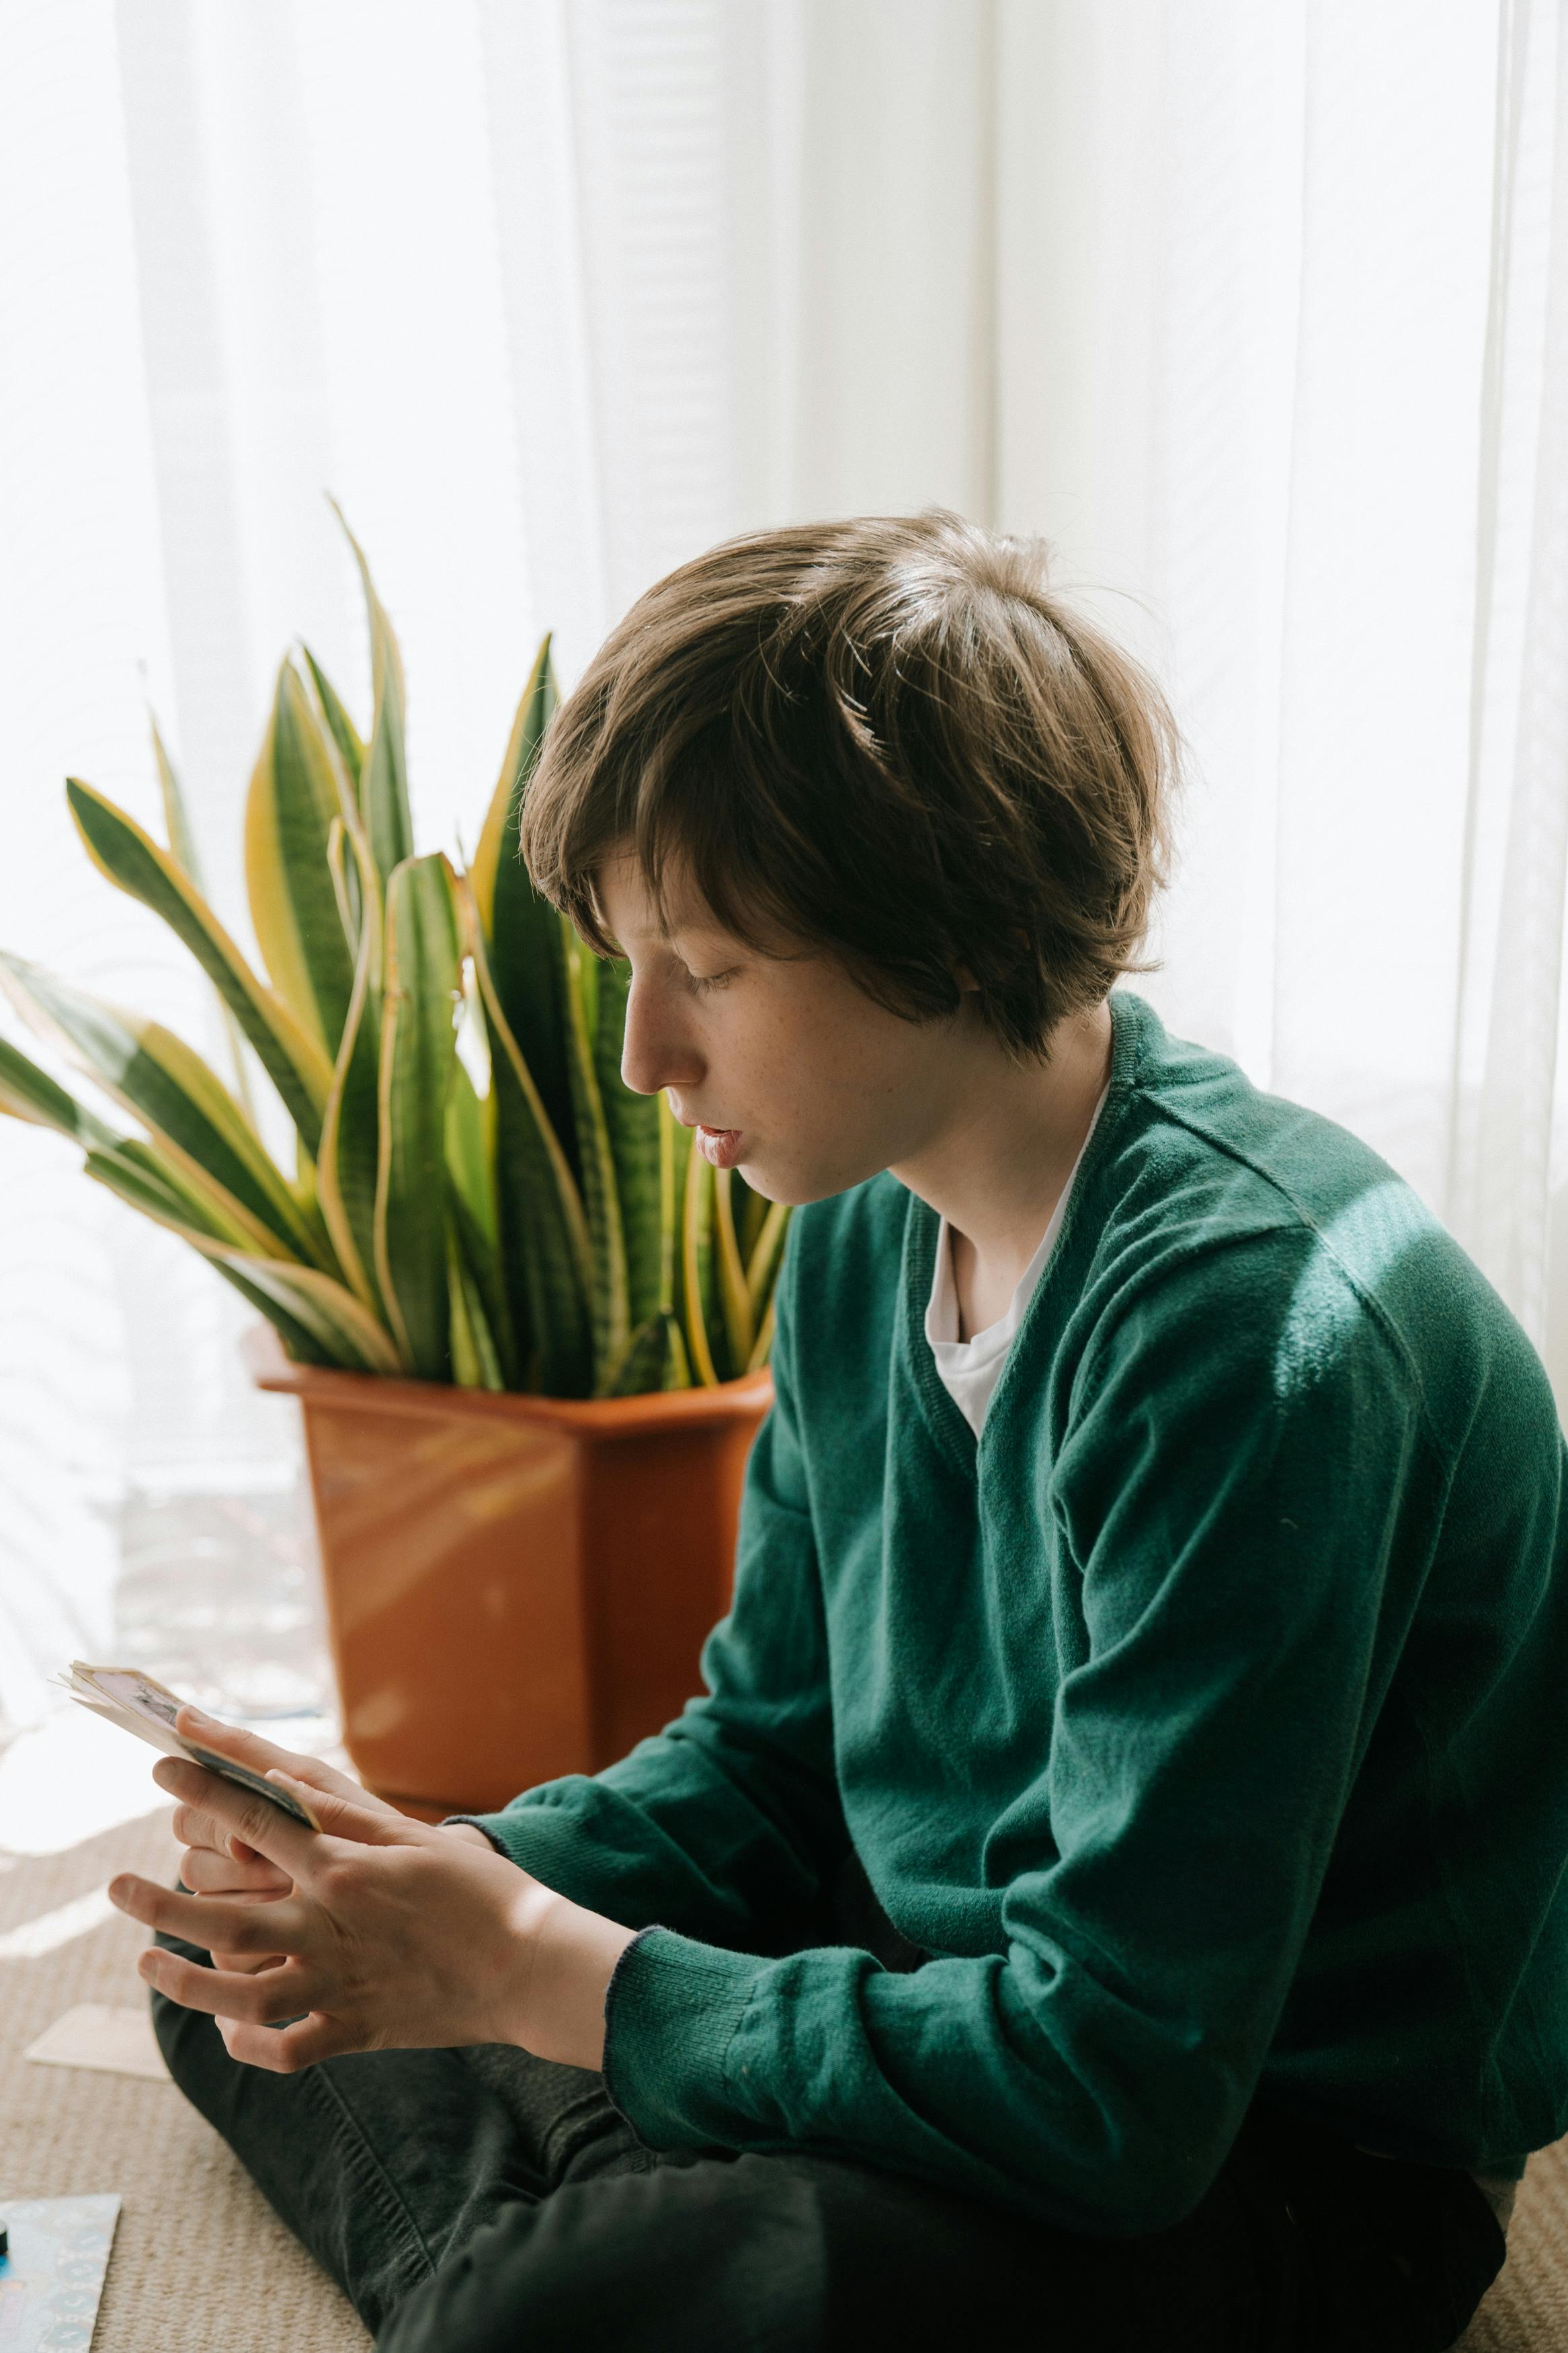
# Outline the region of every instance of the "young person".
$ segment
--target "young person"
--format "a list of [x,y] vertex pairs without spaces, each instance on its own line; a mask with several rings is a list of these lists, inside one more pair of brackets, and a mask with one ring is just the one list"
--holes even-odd
[[946,2347],[962,2327],[996,2343],[1384,2353],[1451,2345],[1497,2272],[1525,2155],[1568,2131],[1568,1617],[1563,1430],[1537,1354],[1480,1272],[1384,1162],[1334,1122],[1255,1089],[1232,1060],[1180,1039],[1126,987],[1166,864],[1180,739],[1152,681],[1051,591],[1038,549],[935,512],[763,533],[727,543],[655,586],[616,630],[554,720],[523,817],[530,871],[595,947],[631,956],[625,1078],[668,1097],[709,1155],[795,1209],[779,1286],[772,1407],[749,1455],[731,1609],[706,1645],[703,1696],[613,1768],[528,1790],[496,1816],[418,1826],[315,1763],[205,1725],[203,1736],[318,1792],[320,1837],[189,1765],[160,1763],[186,1851],[179,1889],[119,1883],[116,1900],[161,1933],[142,1963],[173,2073],[391,2348]]

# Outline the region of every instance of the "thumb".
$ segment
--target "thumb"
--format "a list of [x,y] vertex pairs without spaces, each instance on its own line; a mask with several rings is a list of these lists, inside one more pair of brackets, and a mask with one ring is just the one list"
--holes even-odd
[[274,1767],[314,1789],[331,1790],[374,1808],[384,1803],[361,1789],[358,1784],[319,1758],[286,1750],[251,1731],[210,1718],[185,1703],[177,1713],[174,1729],[190,1746],[205,1746],[262,1777]]
[[374,1845],[416,1844],[419,1831],[426,1827],[403,1816],[383,1801],[355,1788],[353,1798],[322,1788],[275,1767],[264,1778],[307,1802],[322,1832],[355,1842]]

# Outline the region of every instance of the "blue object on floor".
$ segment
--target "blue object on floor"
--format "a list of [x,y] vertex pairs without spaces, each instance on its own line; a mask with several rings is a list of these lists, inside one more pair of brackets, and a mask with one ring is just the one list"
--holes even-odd
[[8,2200],[4,2217],[9,2243],[0,2268],[0,2345],[12,2353],[89,2353],[121,2200],[118,2194]]

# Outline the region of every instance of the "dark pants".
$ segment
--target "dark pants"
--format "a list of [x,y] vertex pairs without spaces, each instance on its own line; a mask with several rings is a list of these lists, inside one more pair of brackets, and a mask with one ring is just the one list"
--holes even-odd
[[[232,2062],[210,2017],[153,1994],[154,2029],[175,2081],[237,2152],[277,2211],[343,2288],[387,2353],[814,2353],[996,2345],[1068,2353],[1439,2353],[1456,2341],[1502,2263],[1506,2240],[1482,2193],[1466,2173],[1358,2155],[1350,2140],[1255,2103],[1217,2179],[1194,2211],[1173,2229],[1142,2238],[1093,2239],[853,2160],[819,2153],[651,2152],[609,2102],[600,2076],[500,2046],[346,2055],[285,2077]],[[208,1957],[160,1934],[156,1941],[203,1963]]]

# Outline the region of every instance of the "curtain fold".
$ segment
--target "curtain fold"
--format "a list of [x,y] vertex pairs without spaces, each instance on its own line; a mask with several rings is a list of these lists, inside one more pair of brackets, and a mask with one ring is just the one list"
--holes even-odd
[[1558,1370],[1568,1361],[1568,1260],[1561,1246],[1552,1266],[1551,1228],[1565,1215],[1560,1013],[1568,838],[1568,53],[1558,12],[1525,0],[1504,0],[1500,39],[1492,266],[1483,392],[1474,654],[1470,675],[1468,791],[1447,1216]]
[[[1568,78],[1559,0],[13,0],[0,16],[0,726],[8,858],[0,861],[0,940],[216,1045],[207,1000],[171,941],[89,869],[63,814],[62,776],[82,773],[156,823],[147,701],[176,750],[219,912],[244,938],[239,816],[278,659],[299,631],[364,714],[369,670],[353,573],[322,493],[336,494],[366,547],[405,647],[416,824],[423,846],[473,846],[531,649],[548,626],[568,680],[644,585],[727,532],[792,517],[944,503],[1051,542],[1056,575],[1163,676],[1189,738],[1180,869],[1141,987],[1173,1029],[1237,1055],[1257,1081],[1344,1120],[1407,1176],[1486,1270],[1568,1392],[1568,1080],[1560,1009],[1568,844]],[[77,1176],[66,1148],[0,1122],[0,1717],[29,1721],[59,1653],[110,1641],[126,1499],[199,1491],[277,1497],[299,1474],[291,1408],[247,1390],[232,1355],[237,1312],[204,1268]]]

